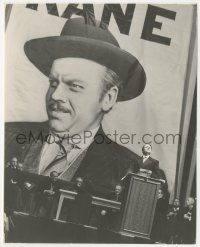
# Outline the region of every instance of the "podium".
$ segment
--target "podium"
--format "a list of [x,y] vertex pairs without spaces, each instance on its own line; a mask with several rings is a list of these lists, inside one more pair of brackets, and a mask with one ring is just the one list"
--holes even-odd
[[121,218],[120,223],[119,230],[122,235],[135,237],[134,236],[150,239],[151,230],[153,222],[154,216],[157,200],[157,194],[160,187],[161,182],[156,179],[150,178],[132,173],[128,173],[128,174],[124,180],[125,190],[125,197],[122,204],[121,211]]
[[[124,180],[124,191],[123,195],[122,202],[118,202],[111,200],[106,199],[92,196],[92,205],[100,206],[105,209],[111,209],[118,213],[118,217],[116,214],[116,226],[113,230],[118,233],[124,236],[131,237],[139,237],[145,239],[150,239],[151,230],[154,218],[154,216],[157,200],[157,195],[161,184],[160,180],[151,178],[136,174],[132,173],[128,173]],[[64,190],[60,189],[60,198],[57,209],[56,220],[60,222],[60,214],[64,199],[74,200],[77,193],[68,190]]]

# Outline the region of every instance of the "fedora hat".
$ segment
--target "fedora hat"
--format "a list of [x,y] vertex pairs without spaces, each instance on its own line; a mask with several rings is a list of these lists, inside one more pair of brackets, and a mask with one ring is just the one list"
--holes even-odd
[[142,93],[145,87],[146,79],[145,71],[137,59],[131,54],[120,48],[120,47],[117,41],[107,28],[97,25],[86,24],[84,18],[73,18],[66,21],[60,36],[40,38],[30,40],[25,43],[24,48],[25,53],[28,58],[41,72],[47,76],[49,76],[52,64],[55,59],[68,57],[88,59],[98,63],[114,71],[119,77],[122,80],[123,84],[118,96],[118,101],[123,101],[133,99]]

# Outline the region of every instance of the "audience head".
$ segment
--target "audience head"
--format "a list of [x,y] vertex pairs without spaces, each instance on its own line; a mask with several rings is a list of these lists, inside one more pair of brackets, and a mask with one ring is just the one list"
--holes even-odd
[[174,203],[174,206],[180,206],[180,202],[178,198],[175,198],[174,201],[173,205]]
[[160,199],[164,197],[164,193],[162,189],[159,189],[158,192],[157,198]]
[[80,188],[81,186],[82,188],[83,182],[83,178],[79,177],[77,178],[76,179],[76,186]]
[[195,199],[193,197],[189,197],[186,202],[186,206],[189,207],[193,207],[194,203],[195,203]]
[[50,174],[50,178],[54,181],[56,181],[58,176],[58,173],[56,171],[52,171]]
[[15,157],[13,157],[10,162],[12,168],[17,168],[18,163],[18,159]]
[[152,150],[152,146],[150,144],[146,144],[142,147],[142,151],[143,155],[150,155]]
[[6,165],[7,168],[11,167],[11,163],[9,162],[7,162]]
[[23,165],[20,163],[17,164],[17,169],[20,171],[24,170],[23,169]]
[[120,195],[121,193],[123,188],[122,187],[120,184],[117,184],[115,187],[115,193],[116,195]]

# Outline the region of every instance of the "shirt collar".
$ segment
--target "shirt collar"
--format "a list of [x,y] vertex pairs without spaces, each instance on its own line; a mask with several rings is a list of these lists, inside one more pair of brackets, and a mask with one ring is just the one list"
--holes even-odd
[[[71,138],[70,138],[69,142],[72,144],[75,144],[75,146],[83,150],[87,148],[92,142],[93,141],[96,134],[99,128],[99,126],[97,126],[97,127],[90,130],[85,131],[81,134],[75,135]],[[65,145],[65,139],[63,142],[63,145]]]
[[50,131],[47,141],[49,144],[59,142],[63,145],[65,149],[68,149],[69,145],[70,144],[75,146],[75,147],[83,150],[87,148],[92,142],[100,126],[97,126],[97,127],[90,130],[85,131],[81,134],[78,134],[74,135],[70,138],[69,139],[69,134],[67,131],[64,135],[63,133],[63,138],[56,135]]

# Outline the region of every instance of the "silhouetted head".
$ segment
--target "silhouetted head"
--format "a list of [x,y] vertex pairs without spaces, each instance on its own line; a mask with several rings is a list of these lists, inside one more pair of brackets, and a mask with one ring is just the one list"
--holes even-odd
[[58,176],[58,173],[56,171],[52,171],[50,174],[50,178],[54,181],[56,181]]
[[152,150],[152,146],[150,144],[146,144],[142,147],[142,151],[143,155],[150,155]]

